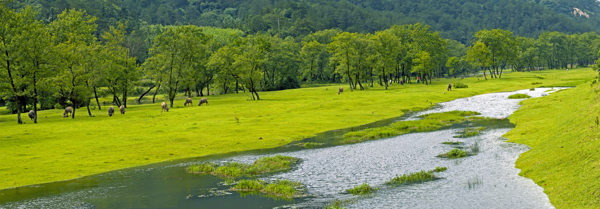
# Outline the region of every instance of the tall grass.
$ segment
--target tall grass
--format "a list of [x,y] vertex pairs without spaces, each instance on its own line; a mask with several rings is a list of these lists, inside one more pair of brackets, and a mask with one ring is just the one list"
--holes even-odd
[[466,151],[461,149],[455,148],[446,153],[439,154],[438,157],[448,158],[452,159],[457,158],[462,158],[467,156],[467,152]]
[[479,115],[479,113],[471,111],[449,111],[451,112],[435,113],[421,116],[423,120],[407,121],[401,121],[393,123],[391,125],[382,127],[366,129],[364,130],[351,132],[344,134],[342,143],[352,143],[388,137],[414,132],[432,131],[452,124],[463,122],[467,120],[477,120],[480,118],[464,118],[467,116]]
[[389,180],[385,182],[385,184],[390,185],[400,185],[407,184],[418,183],[435,180],[436,176],[432,173],[435,171],[426,171],[422,170],[422,171],[407,174],[399,175],[401,176],[396,175],[396,177],[392,178]]
[[466,138],[476,136],[480,134],[480,132],[485,130],[485,128],[483,127],[480,127],[476,128],[467,128],[462,131],[463,132],[458,132],[461,134],[459,135],[454,136],[454,138]]
[[295,198],[299,193],[296,189],[303,186],[300,182],[285,180],[280,180],[269,183],[259,180],[240,180],[234,187],[230,188],[230,191],[251,192],[259,192],[271,196],[281,198]]
[[288,156],[277,155],[275,156],[263,157],[250,164],[245,164],[236,162],[226,163],[220,166],[213,163],[204,163],[188,166],[185,170],[190,173],[203,174],[210,174],[216,176],[228,178],[236,178],[244,176],[253,176],[284,171],[291,169],[292,166],[300,160],[300,159]]
[[366,183],[364,183],[353,188],[345,190],[345,192],[355,195],[367,195],[372,193],[378,190],[378,188],[377,187],[373,187],[369,185]]

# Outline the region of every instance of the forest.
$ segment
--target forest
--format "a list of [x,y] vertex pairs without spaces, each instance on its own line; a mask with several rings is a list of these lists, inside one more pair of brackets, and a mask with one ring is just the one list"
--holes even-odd
[[[176,96],[197,96],[249,92],[252,100],[260,100],[260,92],[298,88],[304,84],[331,83],[347,83],[350,91],[366,89],[375,85],[387,86],[392,83],[414,83],[417,76],[426,86],[436,78],[451,76],[468,76],[483,71],[483,79],[500,78],[505,70],[518,71],[567,68],[590,65],[596,60],[600,45],[600,36],[594,32],[570,34],[559,32],[543,32],[534,38],[516,35],[512,31],[503,29],[480,30],[473,33],[473,37],[466,46],[461,40],[446,39],[429,25],[419,23],[398,25],[366,33],[336,28],[319,30],[302,36],[290,36],[289,31],[273,33],[269,29],[257,31],[192,25],[146,25],[130,31],[128,22],[113,22],[102,33],[99,29],[104,20],[77,9],[65,10],[49,21],[40,18],[40,10],[30,6],[18,9],[12,8],[10,1],[2,1],[0,19],[0,96],[10,112],[18,114],[18,123],[22,122],[20,113],[49,109],[61,109],[69,106],[86,107],[90,116],[90,106],[102,108],[98,97],[110,97],[114,105],[127,107],[128,102],[142,102],[152,95],[152,103],[158,93],[166,95],[172,108]],[[141,53],[143,46],[149,46],[147,55]]]

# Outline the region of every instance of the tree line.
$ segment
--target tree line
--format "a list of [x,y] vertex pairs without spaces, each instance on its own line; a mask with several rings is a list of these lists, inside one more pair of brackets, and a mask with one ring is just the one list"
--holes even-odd
[[477,31],[471,45],[467,46],[455,40],[444,39],[428,26],[423,24],[395,25],[387,29],[370,33],[345,32],[339,29],[327,29],[308,34],[299,41],[292,37],[281,38],[279,34],[259,33],[247,35],[239,30],[207,28],[190,25],[165,26],[157,25],[148,26],[147,34],[153,34],[150,39],[142,40],[150,45],[149,57],[141,64],[132,51],[131,38],[138,31],[128,31],[126,24],[118,22],[97,38],[97,19],[80,10],[65,10],[54,20],[48,23],[36,18],[36,11],[29,7],[18,11],[10,8],[4,2],[0,7],[0,94],[11,112],[16,113],[18,122],[23,123],[19,114],[31,110],[73,107],[72,119],[77,108],[85,107],[89,116],[96,105],[101,110],[100,97],[109,96],[116,106],[127,106],[128,97],[136,96],[138,103],[153,90],[154,97],[159,93],[166,94],[172,108],[177,95],[196,96],[245,92],[249,92],[252,99],[260,99],[260,92],[266,91],[299,88],[301,84],[341,82],[347,82],[351,90],[364,90],[377,84],[387,88],[390,82],[413,83],[416,76],[426,85],[441,77],[473,74],[483,70],[485,78],[500,78],[504,70],[510,68],[517,71],[545,68],[564,68],[592,64],[597,57],[600,35],[589,33],[568,35],[560,32],[545,32],[536,39],[517,36],[506,30],[497,29]]

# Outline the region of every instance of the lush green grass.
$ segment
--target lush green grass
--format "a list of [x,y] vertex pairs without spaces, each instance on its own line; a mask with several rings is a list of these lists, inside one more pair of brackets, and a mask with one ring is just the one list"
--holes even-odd
[[219,166],[213,163],[203,163],[189,166],[185,169],[190,173],[203,174],[209,174],[221,177],[230,178],[236,178],[244,176],[253,176],[284,171],[289,170],[299,159],[289,156],[275,155],[277,156],[261,157],[252,164],[246,164],[235,162],[229,163]]
[[[337,89],[341,86],[347,88],[347,84],[326,85],[319,87],[270,92],[258,92],[263,100],[249,101],[250,93],[213,96],[207,96],[210,106],[196,107],[199,98],[194,98],[194,107],[184,107],[182,99],[175,101],[175,107],[163,115],[159,104],[142,104],[128,103],[127,114],[108,117],[107,108],[92,111],[93,117],[87,117],[86,109],[77,109],[75,119],[62,118],[62,110],[47,110],[38,113],[38,124],[32,124],[24,113],[26,124],[20,125],[16,123],[16,115],[0,115],[0,189],[64,180],[145,164],[223,153],[278,147],[325,131],[351,127],[400,116],[410,110],[420,110],[441,102],[492,92],[501,92],[533,88],[531,83],[539,80],[538,76],[544,77],[544,86],[573,86],[592,79],[597,74],[589,69],[564,70],[504,74],[501,79],[486,80],[475,78],[434,80],[432,85],[416,84],[394,85],[387,90],[377,85],[365,91],[346,91],[341,95],[337,95]],[[469,88],[446,91],[447,83],[460,82],[468,84]]]
[[512,95],[511,95],[507,98],[512,99],[520,99],[528,98],[532,97],[526,94],[514,94]]
[[272,183],[267,183],[263,181],[259,180],[240,180],[235,186],[230,189],[231,191],[252,192],[258,192],[262,193],[279,198],[293,198],[297,197],[298,193],[297,188],[303,185],[299,182],[292,181],[286,180],[279,180]]
[[377,187],[373,187],[367,184],[368,183],[363,183],[363,184],[356,186],[353,188],[345,190],[345,192],[350,194],[357,195],[367,195],[372,193],[378,190],[378,188]]
[[[441,167],[439,167],[434,170],[426,171],[422,170],[422,171],[410,173],[408,174],[404,174],[400,176],[396,175],[396,177],[392,178],[389,180],[385,182],[385,184],[394,186],[406,184],[418,183],[435,180],[437,177],[432,173],[435,172],[439,172],[443,171],[445,167],[439,168]],[[440,170],[441,171],[436,171],[436,170]]]
[[530,150],[522,154],[515,164],[521,170],[520,176],[533,179],[535,183],[542,187],[553,205],[557,208],[600,208],[600,128],[596,122],[597,118],[600,114],[600,88],[594,84],[592,88],[588,82],[573,89],[562,90],[545,97],[529,99],[521,102],[522,108],[509,117],[512,123],[516,124],[516,128],[504,135],[511,142],[521,143],[530,146]]
[[485,130],[485,128],[483,127],[480,127],[476,128],[467,128],[462,132],[460,132],[460,135],[452,136],[455,138],[466,138],[476,136],[480,134],[480,132]]
[[471,111],[450,111],[452,112],[434,113],[422,116],[423,120],[403,121],[396,122],[388,126],[366,129],[364,130],[351,132],[344,134],[342,143],[353,143],[399,135],[414,132],[418,132],[435,130],[439,128],[451,125],[451,124],[463,122],[471,118],[464,118],[467,116],[479,115],[479,113]]

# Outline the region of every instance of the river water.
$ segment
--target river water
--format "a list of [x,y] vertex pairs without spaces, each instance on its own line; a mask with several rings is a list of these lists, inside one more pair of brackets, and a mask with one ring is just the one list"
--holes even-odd
[[[515,169],[515,162],[519,155],[528,150],[527,146],[507,142],[501,136],[514,127],[506,118],[519,108],[520,99],[506,99],[510,94],[523,93],[535,97],[543,96],[557,89],[539,88],[534,91],[526,90],[511,92],[487,94],[441,103],[432,109],[408,114],[400,118],[387,120],[359,127],[322,133],[313,138],[304,140],[325,143],[317,148],[307,149],[297,146],[286,146],[268,150],[237,153],[155,164],[67,181],[0,191],[0,208],[321,208],[331,200],[353,200],[344,207],[353,208],[553,208],[543,190],[531,180],[518,175],[519,169]],[[277,154],[299,157],[303,160],[292,171],[261,177],[266,180],[285,179],[303,182],[312,197],[289,200],[279,200],[263,196],[221,192],[221,196],[197,197],[209,189],[224,190],[229,187],[217,185],[222,180],[214,177],[192,175],[185,172],[185,167],[189,164],[208,161],[217,162],[233,161],[249,163],[261,157]],[[364,128],[385,125],[398,120],[417,120],[419,115],[453,110],[476,111],[487,117],[496,118],[491,120],[458,124],[432,132],[412,133],[389,138],[348,145],[339,145],[336,141],[346,132]],[[440,179],[430,182],[394,187],[383,186],[384,182],[395,176],[422,170],[431,170],[439,166],[445,166],[449,170],[437,174]],[[477,155],[459,159],[447,159],[435,157],[455,147],[441,143],[448,140],[464,142],[466,147],[478,143],[480,151]],[[339,192],[366,182],[381,188],[373,196],[356,198]],[[457,139],[452,137],[465,128],[482,126],[486,128],[479,136]]]

